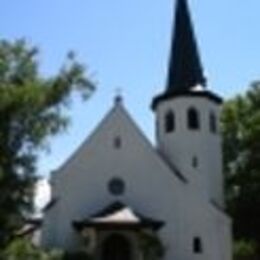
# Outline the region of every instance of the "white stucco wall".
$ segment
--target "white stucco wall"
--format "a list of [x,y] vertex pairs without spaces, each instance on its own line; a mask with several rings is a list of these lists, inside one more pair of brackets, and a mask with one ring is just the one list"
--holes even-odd
[[[45,224],[43,230],[43,245],[47,247],[59,247],[67,249],[74,249],[79,243],[78,236],[71,226],[72,220],[81,220],[100,210],[116,200],[120,200],[142,214],[156,219],[165,221],[166,225],[159,234],[167,249],[166,260],[192,260],[196,259],[205,260],[229,260],[228,251],[229,244],[222,241],[229,241],[229,234],[230,226],[229,219],[210,204],[207,196],[202,196],[196,186],[185,183],[178,179],[156,153],[152,147],[129,117],[121,104],[117,104],[92,135],[71,158],[53,177],[53,193],[60,200],[45,216]],[[110,194],[107,188],[108,181],[115,177],[121,177],[127,186],[124,195],[117,197]],[[195,236],[202,237],[204,253],[200,255],[194,255],[192,248],[192,241]],[[122,141],[122,149],[115,149],[112,142],[116,136],[120,136]],[[187,156],[182,149],[180,152],[187,158]],[[183,162],[183,158],[175,157]],[[219,251],[224,252],[220,257]]]
[[[213,134],[210,130],[209,123],[209,116],[211,112],[214,112],[218,121],[220,114],[220,106],[214,102],[204,97],[181,96],[170,100],[162,102],[158,105],[156,113],[157,121],[158,146],[162,153],[166,155],[168,159],[172,161],[182,173],[186,175],[191,184],[195,186],[198,191],[200,190],[203,196],[208,196],[208,198],[218,202],[220,206],[223,205],[223,188],[222,165],[221,136],[219,132]],[[190,130],[187,126],[187,112],[189,108],[195,108],[199,114],[200,128],[197,130]],[[175,115],[175,130],[171,133],[165,133],[164,127],[165,121],[165,116],[170,109]],[[198,159],[198,167],[194,168],[192,165],[192,159],[195,155]]]

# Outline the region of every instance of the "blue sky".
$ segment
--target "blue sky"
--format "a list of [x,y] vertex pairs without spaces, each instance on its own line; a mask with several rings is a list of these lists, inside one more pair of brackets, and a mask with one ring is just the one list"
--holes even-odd
[[[23,37],[40,48],[41,52],[40,58],[41,70],[44,75],[51,75],[58,70],[68,50],[75,50],[78,55],[79,60],[84,62],[95,80],[99,82],[97,91],[89,101],[82,104],[79,99],[74,98],[70,112],[72,118],[70,130],[58,137],[50,141],[51,152],[41,155],[39,165],[39,174],[47,174],[51,170],[57,168],[83,141],[112,106],[116,87],[122,89],[126,106],[138,124],[150,139],[153,140],[153,115],[150,109],[150,103],[153,96],[164,89],[172,26],[174,0],[168,0],[52,0],[27,0],[23,1],[11,0],[2,0],[0,14],[0,37],[11,40]],[[208,81],[209,88],[227,98],[244,91],[252,80],[260,79],[260,24],[259,20],[260,0],[190,0],[190,7],[200,48],[201,55]]]

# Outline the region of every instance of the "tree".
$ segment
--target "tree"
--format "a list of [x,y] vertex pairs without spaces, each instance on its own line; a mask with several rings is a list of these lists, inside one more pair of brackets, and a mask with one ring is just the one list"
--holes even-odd
[[73,90],[79,92],[83,98],[87,98],[95,88],[92,83],[84,74],[84,69],[83,65],[77,62],[73,53],[69,53],[64,64],[58,73],[54,76],[48,78],[41,75],[39,71],[38,50],[34,47],[30,46],[23,40],[12,42],[2,40],[0,43],[0,188],[1,192],[0,201],[0,246],[7,242],[12,236],[13,232],[23,225],[24,218],[32,211],[32,203],[34,188],[34,184],[37,179],[36,170],[37,155],[40,149],[47,148],[49,137],[57,135],[68,126],[68,117],[65,109],[68,105]]
[[34,246],[31,242],[26,239],[22,239],[20,238],[12,241],[8,246],[3,252],[0,252],[0,259],[3,260],[64,260],[64,252],[63,252],[59,250],[55,250],[47,251],[41,248]]
[[224,167],[226,182],[227,205],[234,222],[234,231],[235,239],[247,241],[256,241],[259,249],[260,233],[260,82],[254,82],[248,91],[243,95],[238,96],[225,103],[222,116],[223,135],[224,139]]
[[84,250],[80,250],[72,252],[68,252],[60,249],[56,249],[46,250],[40,247],[34,245],[31,241],[26,238],[18,238],[11,241],[8,245],[2,252],[0,250],[0,260],[82,260],[91,260],[95,258]]
[[234,260],[256,260],[258,259],[256,251],[256,246],[254,241],[249,241],[239,240],[234,243],[234,252],[233,257],[234,255]]

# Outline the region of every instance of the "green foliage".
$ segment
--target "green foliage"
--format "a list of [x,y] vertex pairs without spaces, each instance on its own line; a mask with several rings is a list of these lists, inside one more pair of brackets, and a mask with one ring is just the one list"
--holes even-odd
[[56,250],[50,251],[49,252],[34,246],[28,240],[24,239],[19,239],[12,241],[12,242],[4,251],[0,256],[0,259],[7,260],[63,260],[64,256],[64,254],[60,251]]
[[14,42],[0,41],[0,188],[1,192],[0,201],[1,214],[0,215],[0,246],[8,241],[11,237],[12,233],[23,225],[24,218],[32,209],[32,203],[34,188],[34,184],[37,179],[36,172],[36,161],[39,150],[47,147],[49,138],[58,134],[68,126],[68,117],[65,109],[68,105],[73,91],[79,92],[83,98],[87,98],[91,94],[94,89],[93,84],[84,76],[84,67],[76,61],[73,53],[69,53],[64,64],[58,73],[51,77],[43,77],[39,71],[38,52],[36,48],[30,46],[23,40],[19,40]]
[[260,82],[254,82],[251,87],[244,95],[238,96],[227,102],[224,106],[222,117],[224,144],[224,167],[226,182],[226,193],[228,210],[232,217],[234,222],[234,231],[235,239],[240,240],[240,239],[249,240],[260,241],[260,153]]
[[0,253],[0,260],[91,260],[94,258],[88,254],[84,251],[83,250],[74,252],[64,252],[60,250],[45,250],[39,247],[34,246],[29,240],[25,239],[15,239],[1,252]]
[[256,246],[255,242],[250,241],[240,240],[241,241],[237,241],[234,245],[234,260],[252,260],[257,259],[256,256]]
[[139,246],[141,250],[143,253],[143,258],[149,260],[155,260],[162,259],[165,254],[165,248],[162,243],[158,236],[156,234],[149,231],[145,232],[145,231],[139,233]]

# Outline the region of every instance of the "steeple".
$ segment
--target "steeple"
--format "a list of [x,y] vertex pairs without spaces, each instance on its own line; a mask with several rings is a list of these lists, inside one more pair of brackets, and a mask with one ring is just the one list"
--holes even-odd
[[171,99],[180,96],[206,97],[218,103],[222,103],[222,99],[218,96],[206,89],[206,80],[203,73],[203,69],[200,58],[197,44],[192,22],[188,6],[187,0],[176,0],[175,18],[172,39],[166,87],[164,92],[153,99],[152,105],[152,109],[156,109],[157,105],[162,101]]
[[187,2],[187,0],[177,0],[176,6],[175,21],[174,31],[173,34],[170,58],[168,73],[168,79],[167,81],[166,92],[170,94],[174,94],[176,92],[184,92],[189,91],[193,87],[197,85],[204,86],[205,88],[206,82],[203,73],[202,65],[200,60],[199,53],[196,41],[192,23]]

